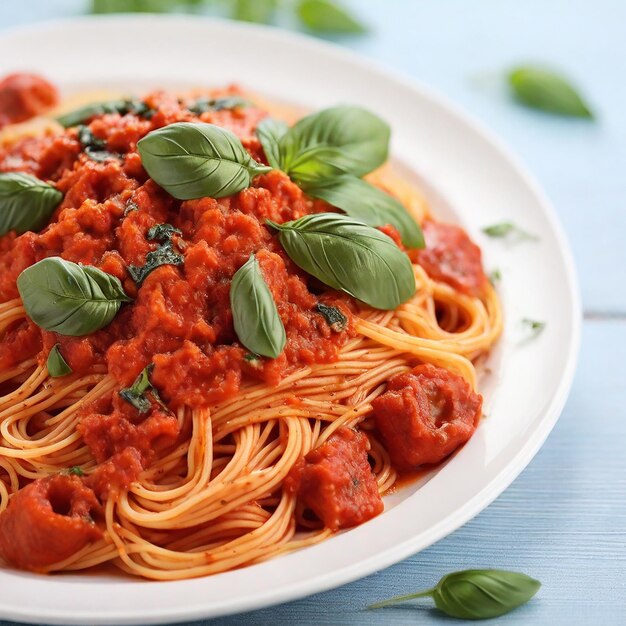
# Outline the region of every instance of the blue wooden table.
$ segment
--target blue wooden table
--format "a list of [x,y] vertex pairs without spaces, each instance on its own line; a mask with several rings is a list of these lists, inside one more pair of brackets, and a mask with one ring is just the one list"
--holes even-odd
[[[552,198],[573,246],[581,283],[585,313],[582,353],[572,393],[560,420],[546,444],[522,475],[484,512],[449,537],[404,562],[355,583],[293,603],[211,622],[218,625],[311,624],[459,624],[430,610],[429,605],[372,612],[362,610],[369,602],[432,586],[445,572],[472,567],[499,567],[524,571],[543,581],[543,587],[533,602],[496,621],[500,624],[540,624],[576,626],[589,624],[626,625],[626,384],[623,357],[626,347],[626,176],[626,3],[622,0],[385,0],[354,0],[350,3],[372,27],[370,35],[341,43],[432,86],[492,127],[526,162]],[[510,103],[499,85],[499,74],[510,65],[530,60],[550,63],[571,75],[583,87],[600,119],[596,124],[564,120],[528,111]],[[85,0],[0,0],[0,28],[84,12]]]

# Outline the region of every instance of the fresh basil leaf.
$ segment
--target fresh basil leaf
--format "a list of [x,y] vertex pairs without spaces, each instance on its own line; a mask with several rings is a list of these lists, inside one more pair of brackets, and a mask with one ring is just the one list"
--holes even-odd
[[432,597],[438,609],[449,616],[462,619],[487,619],[503,615],[528,602],[537,592],[542,585],[539,581],[521,573],[502,570],[487,569],[483,570],[466,570],[444,575],[434,588],[419,592],[396,597],[368,606],[373,609],[395,606],[403,602],[424,597]]
[[61,377],[72,373],[72,370],[63,357],[60,352],[60,344],[55,344],[48,355],[47,364],[48,373],[52,377]]
[[297,12],[302,24],[311,30],[332,33],[341,33],[358,34],[363,33],[367,30],[363,24],[350,14],[346,8],[331,0],[300,0],[297,6]]
[[256,133],[264,150],[266,158],[271,166],[275,169],[282,169],[282,160],[280,148],[280,140],[287,132],[289,128],[285,122],[273,118],[267,117],[262,120],[257,126]]
[[382,226],[386,224],[391,224],[397,229],[405,246],[409,248],[423,248],[425,244],[421,228],[404,207],[397,199],[380,189],[361,179],[349,175],[345,175],[321,184],[304,185],[305,192],[312,197],[319,198],[340,209],[349,215],[371,226]]
[[17,280],[17,286],[27,314],[35,324],[46,330],[69,336],[82,336],[90,334],[109,324],[117,313],[122,303],[131,301],[124,291],[119,279],[93,266],[84,266],[56,257],[48,257],[22,271]]
[[153,131],[140,140],[137,145],[145,169],[153,180],[176,198],[182,200],[204,197],[220,198],[232,195],[250,186],[251,182],[254,177],[272,169],[253,160],[234,133],[213,124],[180,122]]
[[564,116],[592,119],[594,115],[582,97],[566,78],[549,70],[540,67],[528,66],[524,66],[513,69],[508,76],[509,83],[515,97],[519,102],[529,107]]
[[407,255],[397,247],[391,238],[374,228],[345,215],[330,213],[312,214],[280,225],[267,221],[270,225],[278,230],[280,242],[291,259],[301,268],[332,288],[342,290],[375,308],[387,310],[394,309],[414,295],[416,287],[412,265]]
[[528,232],[511,222],[501,222],[483,228],[482,231],[491,238],[505,238],[511,235],[515,235],[518,239],[539,240],[538,236]]
[[148,119],[154,114],[154,110],[149,107],[146,103],[140,100],[132,99],[118,99],[102,102],[92,103],[58,117],[56,121],[66,128],[85,124],[95,117],[112,113],[118,113],[122,115],[129,113]]
[[106,150],[106,141],[95,136],[89,127],[84,125],[78,127],[78,139],[82,146],[86,155],[92,160],[99,162],[103,162],[110,159],[120,159],[121,155]]
[[182,265],[184,262],[184,257],[174,250],[172,238],[174,234],[182,235],[181,231],[169,224],[159,224],[152,227],[148,230],[146,238],[149,240],[158,241],[161,245],[156,249],[146,254],[146,263],[142,266],[128,265],[127,269],[131,277],[138,286],[142,284],[149,274],[157,268],[163,265]]
[[161,13],[168,12],[172,9],[184,4],[191,3],[191,0],[92,0],[92,7],[91,12],[98,14],[114,13],[133,12],[138,13],[138,12]]
[[267,23],[270,21],[277,4],[277,0],[234,0],[234,4],[232,14],[233,19],[257,23]]
[[206,112],[211,111],[230,110],[238,108],[243,108],[251,106],[250,100],[237,96],[231,96],[216,99],[212,98],[200,98],[187,108],[189,111],[197,115]]
[[16,173],[0,173],[0,235],[4,235],[13,229],[18,235],[30,230],[37,231],[44,227],[63,197],[62,193],[50,185],[28,174]]
[[85,474],[81,467],[79,466],[72,466],[67,470],[67,474],[69,475],[73,475],[81,477],[85,475]]
[[374,114],[360,107],[341,105],[317,112],[303,118],[287,131],[280,140],[281,168],[298,183],[314,183],[344,174],[349,174],[359,177],[365,175],[381,165],[387,160],[390,129],[388,125]]
[[487,619],[503,615],[529,601],[537,592],[541,586],[540,582],[522,573],[499,570],[466,570],[445,575],[435,587],[432,597],[438,609],[450,616],[463,619]]
[[270,290],[266,283],[255,255],[251,255],[247,262],[234,274],[230,289],[230,300],[235,331],[241,343],[253,353],[276,359],[284,349],[286,342],[286,333]]
[[321,314],[334,332],[342,332],[346,327],[349,319],[344,315],[338,307],[327,305],[319,301],[314,307],[315,310]]
[[143,369],[131,387],[123,389],[118,392],[121,397],[132,405],[142,414],[146,413],[151,410],[152,404],[148,396],[148,393],[152,394],[155,400],[160,404],[164,406],[160,399],[158,393],[150,381],[150,377],[155,365],[151,363]]

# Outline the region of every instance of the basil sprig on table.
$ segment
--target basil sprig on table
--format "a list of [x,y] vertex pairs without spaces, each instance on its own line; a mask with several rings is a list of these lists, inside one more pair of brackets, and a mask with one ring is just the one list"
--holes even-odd
[[144,167],[154,181],[177,199],[184,200],[205,197],[220,198],[232,195],[250,186],[251,180],[256,176],[272,169],[253,160],[236,135],[230,131],[212,124],[200,123],[178,122],[151,132],[139,141],[137,145]]
[[287,173],[310,196],[322,199],[353,217],[372,226],[391,224],[397,228],[405,245],[412,248],[424,248],[424,241],[421,229],[399,201],[360,177],[382,165],[387,158],[390,133],[388,125],[376,116],[362,108],[343,105],[327,109],[305,117],[290,128],[284,123],[268,117],[257,126],[257,134],[270,165]]
[[66,128],[85,124],[93,118],[104,114],[117,113],[124,115],[130,113],[149,119],[153,115],[155,111],[148,106],[145,102],[134,99],[116,99],[114,100],[92,103],[67,113],[56,118],[57,122]]
[[566,78],[550,70],[541,67],[531,66],[522,66],[514,69],[508,75],[509,84],[516,99],[525,106],[564,116],[592,119],[594,115],[582,97]]
[[332,213],[312,214],[280,225],[268,220],[268,224],[279,231],[280,242],[291,259],[301,268],[332,288],[341,290],[375,308],[387,310],[394,309],[415,294],[416,286],[412,265],[408,257],[391,238],[374,228],[345,215]]
[[488,569],[481,570],[477,569],[456,572],[444,575],[434,588],[420,592],[397,597],[371,605],[367,608],[374,609],[394,606],[406,601],[424,597],[432,597],[438,609],[449,616],[462,619],[487,619],[503,615],[528,602],[537,592],[542,585],[539,581],[521,573],[502,570]]
[[60,344],[55,344],[49,353],[47,361],[47,366],[48,372],[51,377],[61,377],[72,373],[72,370],[63,357],[60,352]]
[[151,409],[152,405],[149,395],[163,408],[167,411],[170,411],[162,401],[156,389],[151,383],[150,376],[154,368],[154,364],[152,363],[145,367],[133,383],[131,387],[123,389],[118,392],[121,397],[133,406],[142,414],[146,413]]
[[174,234],[182,235],[181,231],[169,224],[159,224],[149,229],[146,236],[148,240],[156,241],[161,244],[157,249],[152,251],[147,254],[145,264],[142,266],[129,265],[127,269],[129,274],[136,284],[139,286],[143,283],[147,276],[159,266],[168,264],[173,265],[182,265],[184,261],[184,257],[174,250],[172,238]]
[[48,257],[22,271],[17,280],[17,286],[26,312],[33,322],[45,330],[71,336],[82,336],[90,334],[111,323],[123,303],[132,301],[124,291],[119,279],[95,267],[79,265],[58,257]]
[[270,290],[264,278],[255,255],[251,255],[248,260],[234,275],[230,289],[230,299],[235,331],[241,343],[255,354],[273,358],[278,357],[285,347],[286,341],[286,333]]
[[20,234],[30,230],[38,230],[47,224],[50,217],[63,198],[63,194],[52,186],[28,174],[11,172],[7,173],[0,173],[0,236],[12,230]]

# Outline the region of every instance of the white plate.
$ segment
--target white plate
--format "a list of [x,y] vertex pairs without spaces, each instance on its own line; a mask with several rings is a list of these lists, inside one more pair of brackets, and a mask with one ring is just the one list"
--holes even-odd
[[[42,576],[0,569],[0,618],[31,622],[64,623],[157,623],[195,619],[248,610],[293,599],[341,585],[399,561],[441,539],[478,513],[506,488],[534,456],[556,422],[570,388],[579,343],[580,309],[573,262],[563,233],[545,196],[517,161],[483,129],[433,93],[348,52],[311,39],[268,28],[198,18],[139,16],[62,21],[13,31],[0,37],[0,75],[20,69],[42,72],[68,92],[101,87],[138,90],[154,87],[209,86],[235,82],[277,98],[317,108],[343,102],[362,104],[387,119],[393,130],[393,154],[417,180],[427,181],[436,209],[454,214],[483,246],[487,268],[500,267],[503,277],[501,291],[507,322],[506,334],[489,361],[493,372],[483,383],[488,417],[468,444],[425,483],[388,498],[385,513],[366,524],[313,547],[246,568],[206,578],[163,583],[87,574]],[[541,236],[540,242],[508,246],[480,235],[480,227],[508,219]],[[547,321],[547,328],[535,341],[519,345],[519,321],[523,316]]]

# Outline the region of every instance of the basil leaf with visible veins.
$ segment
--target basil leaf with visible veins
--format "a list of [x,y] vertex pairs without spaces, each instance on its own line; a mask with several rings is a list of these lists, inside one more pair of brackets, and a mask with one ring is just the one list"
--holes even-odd
[[156,388],[151,384],[150,377],[155,365],[151,363],[143,369],[131,387],[123,389],[118,392],[121,397],[132,405],[142,414],[148,412],[151,408],[152,404],[147,394],[149,393],[153,396],[154,400],[160,404],[164,409],[168,410],[161,400]]
[[232,195],[250,186],[251,182],[254,177],[272,169],[253,160],[236,135],[228,130],[212,124],[180,122],[172,124],[151,132],[138,142],[137,147],[142,159],[143,166],[153,180],[176,198],[182,200],[204,197],[220,198]]
[[48,373],[52,377],[61,377],[72,373],[72,370],[63,357],[60,352],[60,344],[55,344],[48,355],[47,364]]
[[12,230],[19,234],[30,230],[37,231],[46,225],[50,217],[63,198],[63,194],[52,186],[28,174],[8,172],[10,173],[0,173],[0,236]]
[[22,271],[17,280],[17,286],[27,314],[35,324],[46,330],[69,336],[82,336],[90,334],[109,324],[118,312],[122,303],[131,301],[124,291],[119,279],[93,266],[84,266],[56,257],[48,257]]
[[255,255],[251,255],[248,260],[234,275],[230,289],[230,299],[235,331],[241,343],[253,353],[273,358],[278,357],[284,349],[286,342],[286,333],[270,290],[266,283]]
[[345,215],[330,213],[312,214],[280,225],[267,220],[268,224],[279,231],[279,240],[290,258],[301,268],[332,288],[342,290],[375,308],[387,310],[394,309],[414,295],[416,286],[412,265],[407,255],[385,234],[374,228]]
[[371,226],[382,226],[389,223],[396,228],[400,234],[403,244],[409,248],[423,248],[425,244],[422,232],[420,227],[407,210],[397,199],[366,181],[349,175],[345,175],[319,184],[305,185],[304,189],[307,194],[313,197],[322,199],[353,217]]

